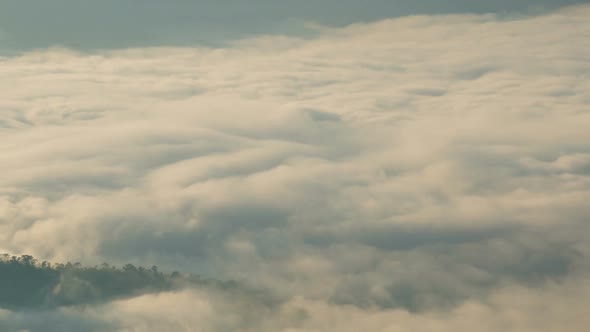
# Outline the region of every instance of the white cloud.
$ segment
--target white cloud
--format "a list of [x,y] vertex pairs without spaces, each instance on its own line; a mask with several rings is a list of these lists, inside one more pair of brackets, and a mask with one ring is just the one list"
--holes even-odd
[[106,305],[91,307],[84,310],[76,309],[64,309],[54,312],[30,312],[23,315],[5,310],[1,315],[0,326],[14,330],[25,329],[36,331],[42,327],[51,331],[76,331],[81,328],[88,331],[160,331],[164,330],[213,332],[220,331],[285,331],[311,332],[316,331],[353,331],[366,330],[382,332],[390,332],[427,329],[442,332],[473,330],[489,332],[504,331],[576,332],[583,330],[588,323],[585,307],[589,289],[586,281],[577,280],[562,284],[548,284],[533,290],[519,287],[509,287],[501,289],[487,302],[467,302],[451,310],[418,314],[396,309],[376,310],[309,300],[302,297],[296,297],[276,307],[269,307],[254,300],[248,302],[237,296],[190,290],[179,292],[140,296],[132,299],[116,301]]
[[[0,240],[3,251],[33,254],[42,259],[82,261],[89,264],[130,261],[263,285],[291,301],[299,301],[346,327],[349,320],[367,323],[364,329],[388,331],[424,323],[442,331],[462,327],[460,319],[440,321],[419,310],[453,310],[454,314],[489,319],[490,330],[533,330],[531,321],[495,323],[497,315],[528,315],[529,303],[515,304],[515,313],[488,307],[484,301],[497,301],[502,308],[511,302],[489,292],[512,283],[535,285],[525,296],[539,302],[546,289],[534,290],[549,279],[574,278],[588,270],[581,261],[590,254],[587,237],[590,192],[589,169],[590,82],[588,5],[538,16],[503,20],[491,15],[417,16],[322,31],[317,38],[307,40],[283,37],[261,37],[240,41],[227,48],[154,48],[82,53],[61,49],[42,50],[0,59]],[[161,294],[126,300],[111,305],[130,314],[127,326],[148,323],[153,311],[142,302],[192,302],[194,294]],[[331,330],[313,314],[299,329]],[[218,314],[207,301],[198,300],[206,318]],[[570,316],[556,308],[556,322]],[[559,301],[558,291],[550,287],[551,297]],[[193,326],[193,319],[175,329]],[[398,308],[417,310],[412,315]]]

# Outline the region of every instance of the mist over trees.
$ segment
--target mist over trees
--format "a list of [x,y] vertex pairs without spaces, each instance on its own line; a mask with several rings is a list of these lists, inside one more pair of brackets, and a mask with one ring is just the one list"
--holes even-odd
[[49,308],[62,306],[90,304],[149,293],[174,290],[188,285],[201,286],[209,285],[225,287],[232,286],[231,282],[222,282],[202,279],[198,276],[181,274],[177,272],[168,273],[160,272],[156,266],[149,268],[127,264],[121,267],[111,266],[105,263],[100,266],[86,267],[78,263],[55,264],[45,261],[39,261],[30,255],[12,256],[4,253],[0,258],[0,307],[9,309],[16,308]]

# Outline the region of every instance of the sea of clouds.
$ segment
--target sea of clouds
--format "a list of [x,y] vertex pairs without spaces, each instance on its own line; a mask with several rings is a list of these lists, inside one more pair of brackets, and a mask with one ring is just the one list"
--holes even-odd
[[338,28],[318,27],[314,38],[263,36],[237,41],[226,47],[144,48],[83,53],[59,48],[37,50],[0,58],[0,251],[57,262],[78,261],[86,265],[130,263],[192,273],[219,280],[235,280],[244,288],[262,289],[261,293],[187,286],[179,290],[146,293],[96,304],[0,311],[0,329],[8,331],[437,331],[501,331],[578,332],[590,323],[584,310],[590,293],[590,62],[590,6],[576,6],[534,16],[458,15],[414,16]]

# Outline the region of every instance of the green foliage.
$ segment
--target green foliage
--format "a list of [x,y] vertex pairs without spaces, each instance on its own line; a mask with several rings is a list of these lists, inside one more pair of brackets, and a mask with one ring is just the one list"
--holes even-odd
[[52,264],[46,261],[38,262],[33,256],[23,255],[19,257],[6,254],[0,256],[0,307],[9,308],[43,308],[73,305],[89,304],[148,293],[176,289],[187,283],[195,284],[201,282],[200,278],[193,276],[183,276],[176,271],[173,275],[160,272],[156,266],[149,268],[139,267],[129,264],[119,268],[105,264],[93,267],[83,267],[80,263]]

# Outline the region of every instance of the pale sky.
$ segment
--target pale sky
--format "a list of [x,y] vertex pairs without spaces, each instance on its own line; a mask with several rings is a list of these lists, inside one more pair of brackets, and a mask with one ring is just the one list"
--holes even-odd
[[463,13],[497,13],[505,15],[529,14],[587,1],[575,0],[454,0],[450,1],[430,0],[289,0],[138,0],[0,0],[0,51],[19,51],[57,45],[81,49],[116,48],[171,45],[182,46],[199,44],[218,45],[230,40],[261,34],[278,34],[301,35],[311,34],[303,24],[310,22],[331,26],[340,26],[358,22],[367,22],[387,18],[411,15]]

